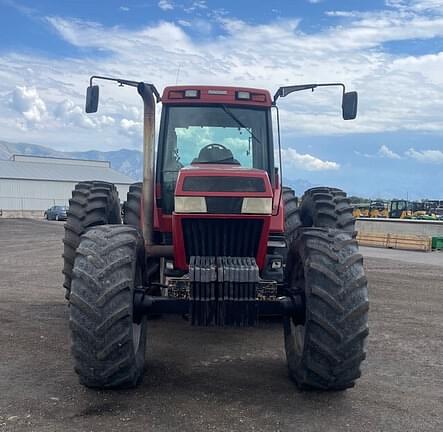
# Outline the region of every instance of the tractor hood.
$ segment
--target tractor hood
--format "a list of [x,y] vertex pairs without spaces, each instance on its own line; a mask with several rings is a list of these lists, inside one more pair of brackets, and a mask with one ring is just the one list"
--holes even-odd
[[196,196],[215,197],[249,197],[272,198],[273,194],[271,184],[267,172],[259,169],[241,167],[236,165],[216,164],[194,164],[180,170],[177,180],[175,192],[176,197]]
[[223,164],[194,164],[180,170],[176,184],[174,210],[172,217],[175,263],[177,268],[186,270],[192,256],[207,256],[254,257],[260,270],[264,266],[272,209],[273,194],[267,171]]

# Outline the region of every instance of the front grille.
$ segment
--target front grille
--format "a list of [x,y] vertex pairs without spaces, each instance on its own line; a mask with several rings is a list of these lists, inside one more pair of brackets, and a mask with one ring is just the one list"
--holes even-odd
[[211,196],[205,198],[208,213],[217,214],[240,214],[242,209],[243,199],[242,197],[215,197]]
[[183,219],[182,226],[185,245],[186,257],[188,264],[190,256],[211,256],[218,257],[222,256],[247,257],[256,257],[262,230],[263,221],[258,219],[192,219]]

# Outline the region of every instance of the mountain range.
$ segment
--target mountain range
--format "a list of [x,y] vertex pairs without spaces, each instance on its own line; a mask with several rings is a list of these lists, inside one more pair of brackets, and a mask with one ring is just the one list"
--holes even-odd
[[26,143],[13,143],[4,141],[0,141],[0,159],[7,160],[11,158],[14,154],[59,157],[76,159],[99,160],[103,160],[110,161],[112,168],[132,178],[136,181],[142,179],[142,152],[136,150],[122,149],[114,151],[100,151],[94,150],[79,152],[66,152],[55,150],[45,146]]

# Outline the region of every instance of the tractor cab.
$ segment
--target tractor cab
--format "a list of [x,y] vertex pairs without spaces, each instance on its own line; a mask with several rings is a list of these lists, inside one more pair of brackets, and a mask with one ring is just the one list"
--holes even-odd
[[411,208],[410,203],[406,200],[393,200],[390,202],[389,217],[392,218],[402,218],[406,217]]
[[[274,184],[274,157],[272,137],[271,115],[270,111],[272,102],[269,92],[263,90],[227,87],[180,86],[165,88],[162,97],[163,108],[159,136],[156,176],[157,191],[161,197],[160,205],[163,214],[168,215],[174,212],[174,194],[179,173],[184,167],[200,167],[206,171],[216,165],[219,171],[226,167],[226,177],[232,176],[231,167],[239,168],[238,172],[247,172],[254,169],[265,171],[271,184]],[[184,175],[196,176],[199,170],[186,170]]]

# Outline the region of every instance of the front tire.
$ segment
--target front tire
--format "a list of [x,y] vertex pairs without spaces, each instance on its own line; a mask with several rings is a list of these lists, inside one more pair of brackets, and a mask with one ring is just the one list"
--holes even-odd
[[73,269],[72,289],[70,299],[70,323],[75,370],[80,378],[80,383],[88,387],[103,388],[123,388],[134,387],[142,380],[146,346],[146,317],[137,326],[133,320],[133,299],[135,287],[143,285],[144,263],[144,247],[142,235],[136,228],[119,225],[105,225],[91,229],[81,237]]
[[284,332],[286,354],[290,376],[300,389],[343,390],[352,387],[361,374],[360,366],[366,355],[366,347],[365,340],[368,334],[368,303],[367,280],[364,274],[362,255],[358,254],[357,242],[349,232],[324,228],[302,228],[297,238],[290,247],[286,268],[289,295],[298,303],[304,305],[304,314],[285,319]]

